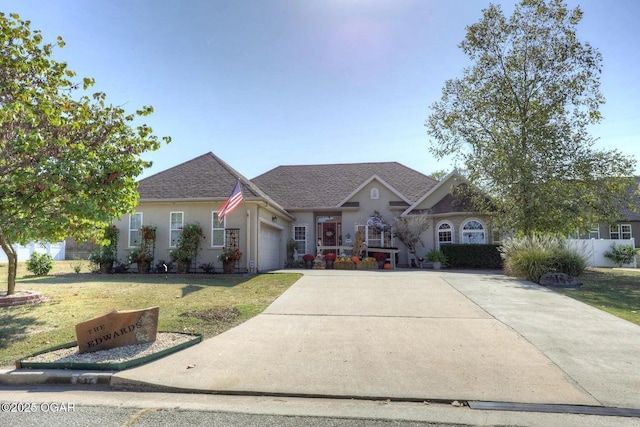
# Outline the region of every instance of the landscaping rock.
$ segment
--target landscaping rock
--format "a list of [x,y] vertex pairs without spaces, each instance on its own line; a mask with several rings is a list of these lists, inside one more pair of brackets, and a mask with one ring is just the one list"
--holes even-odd
[[581,286],[576,277],[568,275],[564,273],[544,273],[539,280],[539,284],[543,286],[555,287],[568,288],[577,288]]

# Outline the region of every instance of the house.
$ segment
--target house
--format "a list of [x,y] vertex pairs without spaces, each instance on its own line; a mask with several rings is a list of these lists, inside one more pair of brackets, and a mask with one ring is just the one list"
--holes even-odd
[[[362,231],[370,251],[378,249],[397,259],[399,264],[409,264],[411,256],[401,242],[397,241],[388,228],[381,227],[383,221],[390,225],[398,217],[417,214],[428,214],[430,227],[422,236],[424,253],[445,243],[490,243],[490,225],[486,219],[464,209],[451,194],[451,188],[463,182],[463,178],[454,171],[439,181],[396,162],[281,166],[249,180],[212,153],[208,153],[139,181],[140,199],[135,213],[124,215],[116,224],[120,230],[119,259],[126,259],[127,252],[135,248],[141,225],[157,226],[155,260],[169,260],[169,251],[174,247],[182,226],[187,223],[198,222],[205,231],[205,243],[193,267],[208,261],[220,268],[217,256],[233,234],[242,253],[241,271],[262,272],[281,268],[285,265],[287,241],[294,240],[298,258],[305,254],[330,251],[351,253],[357,231]],[[242,204],[220,222],[216,212],[229,196],[238,181],[244,196]]]
[[638,210],[634,211],[625,206],[619,209],[620,213],[619,217],[614,225],[602,224],[595,226],[588,234],[581,237],[591,239],[612,239],[616,240],[621,239],[635,239],[635,247],[640,249],[640,239],[636,238],[640,236],[640,177],[635,177],[635,184],[628,189],[628,192]]

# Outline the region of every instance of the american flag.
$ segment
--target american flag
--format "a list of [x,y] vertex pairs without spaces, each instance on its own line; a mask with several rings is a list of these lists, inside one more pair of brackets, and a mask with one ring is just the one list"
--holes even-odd
[[218,216],[219,220],[221,220],[235,209],[243,201],[243,197],[239,181],[238,181],[232,192],[229,197],[218,211]]

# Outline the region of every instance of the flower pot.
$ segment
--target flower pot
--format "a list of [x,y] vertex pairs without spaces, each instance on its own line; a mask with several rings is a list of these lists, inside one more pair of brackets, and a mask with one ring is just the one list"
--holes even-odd
[[334,269],[334,260],[325,260],[326,265],[326,269]]
[[441,262],[435,262],[431,263],[433,264],[433,269],[437,270],[441,269]]
[[177,264],[178,273],[180,273],[184,274],[189,273],[189,272],[191,265],[191,261],[178,261]]
[[384,269],[384,266],[386,262],[385,260],[377,260],[378,269]]
[[311,260],[304,260],[304,265],[305,269],[312,269],[314,264],[314,260],[313,259]]
[[232,274],[234,270],[234,263],[230,262],[228,263],[223,263],[223,273],[226,274]]
[[147,261],[139,261],[138,263],[137,261],[138,273],[147,274],[150,272],[151,263]]
[[107,274],[111,273],[111,272],[113,268],[113,261],[110,261],[106,262],[101,262],[100,265],[100,269],[101,273]]

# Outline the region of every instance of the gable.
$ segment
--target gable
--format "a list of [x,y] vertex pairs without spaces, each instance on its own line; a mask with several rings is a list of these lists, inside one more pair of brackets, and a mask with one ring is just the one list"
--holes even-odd
[[280,166],[251,180],[285,208],[291,210],[302,210],[337,207],[342,203],[347,202],[350,195],[357,191],[358,187],[375,177],[384,182],[386,187],[394,189],[401,199],[413,203],[429,189],[436,185],[437,181],[430,177],[396,162],[386,162],[382,163],[364,163],[287,166]]
[[379,200],[395,200],[399,199],[405,203],[409,203],[408,199],[378,176],[374,175],[364,182],[359,186],[341,202],[340,201],[339,206],[344,206],[345,203],[353,203],[355,199],[362,200],[376,199]]
[[440,204],[439,209],[446,209],[446,205],[453,205],[453,201],[450,194],[452,188],[467,181],[454,170],[435,185],[429,189],[401,214],[403,215],[407,215],[411,213],[415,213],[428,210],[432,210],[438,204]]

